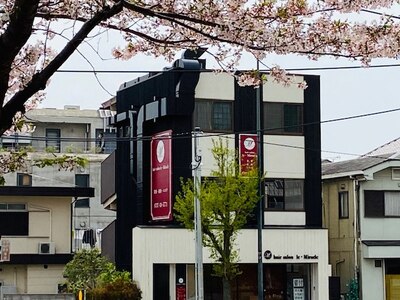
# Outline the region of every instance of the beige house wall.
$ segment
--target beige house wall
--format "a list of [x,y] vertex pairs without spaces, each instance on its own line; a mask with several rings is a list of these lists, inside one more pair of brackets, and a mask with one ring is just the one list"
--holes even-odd
[[71,247],[71,203],[72,199],[69,197],[7,197],[1,196],[0,202],[5,203],[23,203],[27,204],[27,209],[29,213],[29,236],[5,236],[1,237],[10,240],[10,245],[11,253],[18,254],[38,254],[38,242],[55,242],[55,253],[70,253]]
[[[348,287],[346,286],[355,275],[355,227],[356,221],[354,217],[354,207],[356,196],[354,181],[349,179],[344,179],[340,180],[325,180],[322,187],[323,195],[323,226],[328,228],[329,246],[329,262],[332,267],[332,276],[340,276],[341,280],[341,292],[343,293],[347,292]],[[349,207],[349,218],[343,219],[339,219],[339,192],[344,192],[348,191]]]
[[26,293],[27,287],[27,267],[24,265],[20,265],[16,266],[12,265],[0,265],[0,281],[2,281],[2,284],[10,286],[15,286],[17,290],[16,289],[17,293]]
[[62,275],[64,269],[64,265],[29,265],[27,268],[27,282],[28,280],[27,293],[37,294],[38,293],[49,294],[53,294],[58,292],[58,284],[62,284],[66,282]]

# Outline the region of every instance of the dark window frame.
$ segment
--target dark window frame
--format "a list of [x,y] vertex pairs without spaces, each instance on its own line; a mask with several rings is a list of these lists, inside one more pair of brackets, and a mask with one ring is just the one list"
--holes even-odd
[[[75,185],[79,187],[89,187],[90,185],[90,174],[75,174]],[[90,208],[90,205],[89,198],[83,198],[75,201],[74,206],[76,208]],[[78,178],[86,179],[84,181],[80,181]]]
[[[339,215],[339,219],[349,219],[349,195],[348,191],[341,191],[338,193],[338,197]],[[345,200],[345,203],[342,202]],[[344,208],[345,205],[345,210]]]
[[[225,132],[229,133],[234,131],[234,110],[233,101],[229,100],[207,99],[195,99],[195,103],[195,107],[193,115],[193,127],[197,127],[199,126],[202,131],[209,132]],[[198,112],[196,106],[199,102],[207,105],[206,110],[206,114],[209,119],[207,125],[203,124],[205,126],[200,126],[204,122],[198,122]],[[229,111],[230,117],[226,118],[217,118],[217,111],[215,107],[219,105],[226,105],[226,108],[229,107]],[[229,121],[229,125],[225,128],[222,129],[219,127],[218,120],[222,120]]]
[[[32,176],[31,174],[23,173],[17,173],[17,186],[32,186]],[[26,183],[25,179],[29,181]]]
[[[282,102],[275,102],[269,101],[267,102],[263,102],[263,111],[264,109],[263,118],[263,126],[264,134],[271,135],[291,135],[300,136],[304,134],[304,125],[303,127],[304,119],[304,103]],[[275,125],[270,128],[268,128],[269,113],[273,106],[282,106],[278,110],[281,115],[279,115],[279,125]],[[297,117],[300,119],[295,122],[299,124],[295,125],[291,124],[285,124],[289,121],[285,118],[288,117],[289,111],[288,113],[287,109],[297,107]],[[270,106],[270,108],[267,107]]]
[[[52,147],[56,148],[54,150],[54,152],[60,153],[61,151],[61,130],[56,128],[46,128],[45,130],[46,138],[46,142],[45,140],[46,146],[46,148]],[[52,133],[55,133],[56,137],[49,137],[48,135]]]
[[[275,178],[273,179],[267,179],[264,184],[265,188],[265,194],[264,199],[265,197],[264,210],[267,211],[279,211],[286,212],[290,211],[299,212],[305,212],[304,185],[304,179],[290,178]],[[288,198],[287,192],[290,188],[286,185],[291,181],[295,182],[297,181],[301,181],[302,185],[301,189],[302,193],[301,195],[302,199],[301,200],[301,204],[302,208],[288,208]],[[274,184],[277,190],[282,190],[282,195],[276,195],[270,197],[274,197],[274,204],[280,204],[279,207],[269,207],[269,203],[273,201],[269,199],[268,188],[267,184]]]
[[385,193],[392,192],[399,193],[400,197],[400,191],[386,190],[364,190],[364,218],[400,218],[400,214],[398,215],[386,215],[385,198]]

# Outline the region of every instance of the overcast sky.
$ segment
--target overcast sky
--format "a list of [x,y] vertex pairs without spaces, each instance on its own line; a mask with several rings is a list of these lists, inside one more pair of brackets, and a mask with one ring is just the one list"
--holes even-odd
[[[321,117],[322,121],[371,113],[393,109],[400,108],[398,90],[399,86],[400,71],[400,67],[327,70],[313,71],[296,71],[296,73],[320,75],[321,85]],[[379,115],[322,124],[322,157],[331,159],[335,161],[354,158],[390,141],[400,137],[400,111]],[[65,105],[79,105],[81,109],[88,108],[95,109],[99,108],[101,103],[109,99],[110,94],[114,95],[122,83],[133,79],[143,74],[132,73],[128,74],[124,73],[98,74],[99,83],[93,74],[87,73],[57,73],[52,78],[47,91],[47,98],[40,107],[50,107],[61,108]],[[93,67],[97,70],[124,70],[128,71],[151,70],[159,70],[171,64],[161,59],[156,59],[142,55],[136,57],[129,61],[101,60],[88,46],[84,46],[79,49],[85,56],[85,60],[78,52],[60,68],[66,70],[89,70]],[[282,57],[272,55],[267,57],[263,62],[270,66],[277,64],[285,68],[315,68],[339,66],[358,66],[360,63],[352,63],[347,60],[338,60],[327,58],[316,61],[310,61],[305,58],[293,55]],[[110,58],[111,45],[119,43],[118,38],[112,38],[108,35],[95,44],[104,58]],[[243,59],[240,69],[252,69],[256,67],[254,59]],[[400,64],[400,60],[375,60],[371,65],[394,64]],[[208,67],[216,67],[210,61]],[[87,60],[91,62],[90,66]]]

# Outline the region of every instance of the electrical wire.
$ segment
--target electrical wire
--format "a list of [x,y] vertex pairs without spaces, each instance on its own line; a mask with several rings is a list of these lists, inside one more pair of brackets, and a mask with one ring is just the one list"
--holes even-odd
[[[300,127],[338,122],[343,121],[374,116],[390,113],[396,112],[400,111],[400,107],[396,108],[349,116],[330,119],[317,122],[311,122],[298,124],[294,125],[277,127],[265,129],[261,130],[263,134],[267,134],[279,130],[283,130],[295,127]],[[25,140],[36,141],[45,141],[76,142],[97,142],[101,139],[97,138],[68,137],[51,138],[40,136],[36,136],[34,137],[30,136],[18,135],[18,138]],[[152,136],[145,136],[130,138],[132,137],[111,137],[103,136],[103,140],[106,142],[118,142],[141,141],[149,141],[155,138]],[[201,138],[222,136],[235,134],[246,134],[257,133],[257,130],[250,130],[246,131],[236,131],[212,133],[209,132],[205,134],[201,135],[200,139]],[[163,136],[162,139],[169,139],[192,138],[192,132],[183,132],[181,133],[175,133],[168,137]],[[42,123],[43,122],[31,119],[31,121],[36,122]],[[3,135],[3,139],[8,137]],[[12,138],[15,136],[11,136],[8,138]]]
[[[215,70],[206,69],[194,70],[175,69],[163,70],[88,70],[66,69],[56,70],[57,73],[86,73],[109,74],[119,74],[152,73],[194,73],[215,72]],[[287,68],[282,68],[285,70],[290,72],[295,71],[322,71],[341,70],[366,69],[383,68],[387,68],[400,67],[400,64],[378,64],[380,65],[358,66],[343,66],[321,67],[309,67]],[[269,69],[260,69],[259,72],[269,72]],[[248,71],[248,69],[239,69],[236,71],[241,72]],[[219,71],[225,72],[223,69]]]

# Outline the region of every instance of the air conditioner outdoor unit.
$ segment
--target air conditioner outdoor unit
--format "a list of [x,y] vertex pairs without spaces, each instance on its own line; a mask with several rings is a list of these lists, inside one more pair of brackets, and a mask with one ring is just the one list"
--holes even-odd
[[52,242],[39,242],[38,250],[39,254],[55,254],[55,244]]

